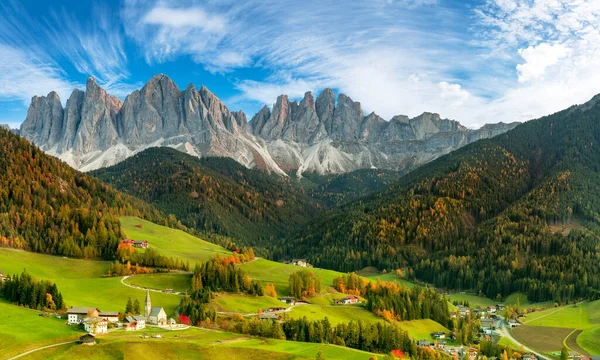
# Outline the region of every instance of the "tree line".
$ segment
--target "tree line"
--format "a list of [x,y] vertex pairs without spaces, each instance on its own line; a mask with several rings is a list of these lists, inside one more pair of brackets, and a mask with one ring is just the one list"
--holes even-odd
[[24,270],[20,275],[16,274],[7,277],[5,281],[0,281],[0,296],[10,302],[33,309],[42,310],[61,310],[65,308],[63,297],[54,283],[47,280],[38,280],[34,278]]

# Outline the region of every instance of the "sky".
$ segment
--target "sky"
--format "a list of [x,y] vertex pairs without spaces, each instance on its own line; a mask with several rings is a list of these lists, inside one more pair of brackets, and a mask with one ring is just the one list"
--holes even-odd
[[110,93],[123,99],[132,91],[141,88],[154,74],[165,73],[183,90],[190,83],[206,86],[232,110],[244,110],[250,119],[264,104],[271,106],[281,93],[300,100],[307,90],[316,94],[329,87],[360,102],[366,114],[373,111],[386,119],[401,114],[413,117],[426,111],[435,112],[475,129],[487,123],[523,121],[543,116],[589,100],[600,91],[600,0],[349,0],[345,1],[231,0],[141,0],[73,1],[1,0],[0,5],[0,122],[17,128],[25,118],[31,98],[56,91],[64,104],[74,88],[84,89],[86,79],[91,76]]

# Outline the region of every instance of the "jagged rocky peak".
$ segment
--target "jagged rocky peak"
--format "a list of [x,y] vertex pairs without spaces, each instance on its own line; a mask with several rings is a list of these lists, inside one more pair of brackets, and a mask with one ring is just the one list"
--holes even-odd
[[394,169],[422,164],[459,147],[481,138],[494,136],[513,128],[515,124],[486,125],[481,130],[469,130],[453,120],[442,119],[438,114],[425,113],[412,119],[398,115],[387,121],[373,112],[365,116],[360,103],[343,94],[338,94],[337,103],[333,89],[325,89],[315,98],[310,90],[298,101],[291,101],[287,95],[280,95],[271,108],[264,106],[248,121],[243,111],[230,111],[222,101],[204,86],[198,88],[190,83],[183,91],[165,74],[153,76],[140,90],[133,91],[124,101],[110,95],[91,78],[86,83],[85,91],[74,89],[63,110],[58,94],[52,92],[46,96],[34,97],[22,127],[22,135],[50,153],[59,157],[78,169],[89,170],[114,164],[150,146],[170,146],[196,156],[224,156],[233,158],[246,166],[283,174],[288,171],[330,173],[337,173],[372,167]]
[[[334,112],[335,108],[335,99],[333,89],[327,88],[321,92],[317,98],[316,103],[316,110],[318,118],[325,124],[329,124],[330,124],[333,117]],[[328,126],[326,125],[326,129]]]
[[63,120],[63,108],[58,95],[55,91],[51,91],[47,96],[33,96],[26,118],[21,127],[21,134],[37,145],[43,148],[48,148],[55,144],[57,140],[61,136]]

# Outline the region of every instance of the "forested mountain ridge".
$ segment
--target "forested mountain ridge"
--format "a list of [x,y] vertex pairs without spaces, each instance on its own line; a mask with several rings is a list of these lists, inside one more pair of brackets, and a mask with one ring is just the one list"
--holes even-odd
[[[306,226],[280,249],[276,249],[275,254],[282,257],[306,256],[314,265],[346,271],[373,265],[381,269],[406,268],[408,274],[441,287],[476,290],[492,298],[500,298],[516,291],[526,292],[531,300],[566,300],[599,296],[600,279],[595,275],[600,264],[600,105],[596,96],[592,101],[540,119],[528,122],[505,134],[469,145],[420,168],[402,178],[388,189],[340,208]],[[557,224],[572,227],[569,233],[555,230]],[[580,222],[585,226],[571,226]]]
[[278,238],[288,235],[288,231],[319,214],[325,207],[321,202],[314,200],[303,194],[291,185],[290,179],[273,176],[257,170],[249,169],[229,158],[196,158],[173,149],[164,147],[148,149],[114,166],[98,170],[91,174],[123,191],[153,204],[165,213],[175,214],[180,221],[190,228],[234,237],[239,244],[269,245]]
[[135,198],[122,194],[98,180],[75,170],[59,160],[50,156],[20,137],[4,129],[0,129],[0,246],[8,246],[38,252],[75,257],[95,258],[100,257],[112,259],[119,243],[123,236],[118,218],[122,215],[136,215],[158,223],[166,221],[158,210]]

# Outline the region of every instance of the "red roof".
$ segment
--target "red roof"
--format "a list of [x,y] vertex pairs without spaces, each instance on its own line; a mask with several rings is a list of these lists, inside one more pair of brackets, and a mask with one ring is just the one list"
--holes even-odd
[[399,358],[404,358],[404,355],[402,351],[400,350],[392,350],[391,352],[394,357]]

